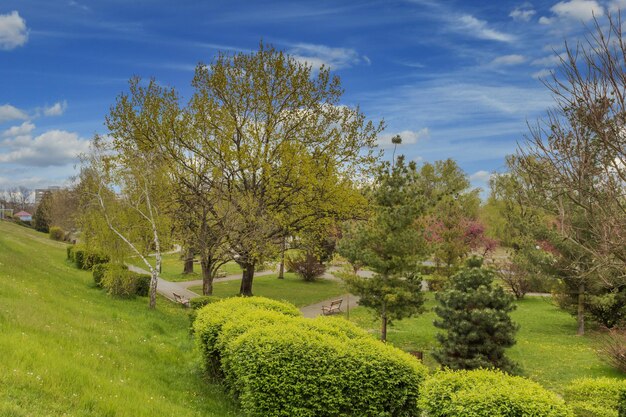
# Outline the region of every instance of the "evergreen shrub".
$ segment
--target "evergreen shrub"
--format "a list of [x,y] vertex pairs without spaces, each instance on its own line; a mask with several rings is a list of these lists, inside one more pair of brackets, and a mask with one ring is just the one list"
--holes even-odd
[[561,398],[532,381],[521,377],[507,375],[501,371],[481,369],[469,371],[440,371],[425,381],[421,390],[419,405],[424,417],[573,417],[572,411]]
[[50,227],[49,234],[50,239],[57,241],[64,241],[65,239],[65,233],[62,228],[61,228],[57,226]]

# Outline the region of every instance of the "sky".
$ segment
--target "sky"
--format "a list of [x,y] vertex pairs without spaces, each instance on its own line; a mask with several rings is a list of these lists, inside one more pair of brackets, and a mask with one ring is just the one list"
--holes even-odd
[[418,162],[454,158],[468,175],[473,185],[486,190],[490,173],[504,171],[504,156],[513,153],[527,131],[527,123],[542,117],[553,102],[542,80],[556,68],[566,40],[575,43],[593,22],[593,15],[602,21],[607,14],[626,6],[626,0],[512,1],[438,1],[434,0],[326,1],[156,0],[1,0],[0,5],[0,189],[18,186],[33,188],[64,184],[76,172],[77,154],[88,151],[90,137],[107,133],[103,120],[119,94],[126,91],[130,77],[154,78],[161,84],[177,88],[185,98],[190,96],[194,67],[199,62],[210,63],[219,50],[228,53],[255,51],[262,40],[316,67],[325,63],[340,77],[345,91],[342,104],[359,107],[370,120],[385,120],[386,128],[378,141],[390,158],[390,138],[399,133],[404,141],[397,151]]

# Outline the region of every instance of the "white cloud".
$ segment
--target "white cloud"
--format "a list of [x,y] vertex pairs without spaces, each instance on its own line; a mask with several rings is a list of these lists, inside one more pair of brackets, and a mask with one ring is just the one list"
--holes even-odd
[[622,11],[626,11],[626,0],[614,0],[609,3],[608,8],[610,12],[615,13],[621,10]]
[[57,102],[53,105],[49,107],[45,107],[43,111],[45,116],[58,116],[62,115],[65,111],[67,107],[67,103],[68,102],[65,101],[61,102]]
[[529,3],[517,7],[511,11],[509,15],[513,20],[518,21],[528,22],[536,13],[536,12]]
[[469,180],[470,178],[470,181],[480,182],[484,182],[484,183],[488,182],[492,175],[493,174],[489,172],[484,170],[480,170],[470,175]]
[[305,62],[310,65],[315,69],[319,68],[323,65],[331,68],[335,70],[337,69],[350,67],[363,62],[369,65],[371,63],[370,59],[364,56],[360,56],[354,49],[346,48],[336,48],[323,45],[300,43],[292,46],[289,52],[295,59],[301,62]]
[[13,120],[19,120],[19,119],[23,120],[28,119],[28,115],[23,111],[9,104],[0,105],[0,123],[2,123]]
[[18,126],[14,126],[4,131],[1,136],[4,137],[15,137],[19,136],[28,135],[36,126],[28,121],[27,121]]
[[17,11],[13,11],[8,14],[0,14],[0,50],[11,50],[23,45],[28,41],[28,32],[25,20],[21,17]]
[[560,64],[561,62],[561,55],[554,54],[548,56],[536,59],[531,62],[532,65],[539,66],[555,66]]
[[393,145],[391,140],[394,136],[399,135],[402,139],[402,145],[414,144],[421,140],[429,138],[430,133],[428,128],[423,128],[418,131],[405,130],[395,133],[386,133],[381,135],[378,139],[378,145],[382,147],[392,147]]
[[489,28],[486,21],[480,20],[470,15],[463,15],[458,18],[457,22],[460,30],[464,30],[470,31],[473,36],[482,39],[504,42],[513,42],[516,38],[509,34],[503,33],[493,29]]
[[89,141],[82,139],[75,133],[59,130],[52,130],[35,137],[27,135],[13,137],[0,142],[3,148],[7,148],[11,151],[4,153],[0,153],[0,162],[9,163],[40,167],[65,165],[76,161],[78,155],[88,151],[89,147]]
[[491,63],[491,65],[500,66],[507,66],[518,65],[524,63],[527,59],[525,56],[517,54],[513,54],[509,55],[506,55],[495,58]]
[[540,79],[548,77],[550,77],[552,73],[552,71],[548,69],[542,69],[530,75],[536,79]]
[[562,1],[554,5],[549,9],[554,13],[552,17],[543,16],[539,19],[539,23],[548,25],[554,23],[557,19],[562,19],[587,22],[595,17],[599,17],[604,15],[604,9],[596,0],[571,0],[569,1]]

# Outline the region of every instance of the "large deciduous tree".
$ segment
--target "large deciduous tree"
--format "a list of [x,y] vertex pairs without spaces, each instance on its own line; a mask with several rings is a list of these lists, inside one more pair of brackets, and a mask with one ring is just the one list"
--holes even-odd
[[568,43],[559,68],[545,83],[555,99],[556,106],[546,117],[531,128],[526,142],[520,149],[518,171],[528,178],[527,185],[538,197],[532,201],[552,216],[555,225],[544,232],[558,252],[556,265],[570,295],[578,300],[579,334],[584,332],[585,296],[602,285],[607,291],[623,286],[626,281],[626,184],[626,73],[626,43],[623,38],[621,18],[608,15],[605,22],[598,21],[584,41],[573,46]]
[[361,297],[360,305],[374,309],[381,319],[381,340],[386,340],[388,322],[421,313],[424,299],[421,290],[421,280],[417,272],[418,266],[426,255],[426,244],[422,226],[419,219],[425,208],[424,196],[419,189],[419,178],[415,163],[406,164],[402,155],[392,167],[386,162],[382,165],[371,188],[370,199],[372,214],[370,219],[352,226],[339,244],[338,249],[339,253],[349,258],[353,265],[366,265],[376,274],[371,278],[364,278],[354,274],[346,274],[344,278],[351,292]]

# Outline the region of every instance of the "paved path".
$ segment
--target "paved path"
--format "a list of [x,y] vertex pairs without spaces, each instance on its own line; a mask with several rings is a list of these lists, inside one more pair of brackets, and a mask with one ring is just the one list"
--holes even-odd
[[[157,290],[158,293],[175,302],[175,299],[172,293],[175,293],[189,299],[198,297],[199,295],[191,291],[175,282],[168,281],[158,277]],[[148,271],[133,265],[128,265],[129,270],[137,273],[151,275]]]
[[343,312],[358,306],[359,297],[351,294],[343,294],[343,295],[335,297],[331,299],[320,302],[310,305],[299,308],[305,318],[314,318],[322,315],[322,306],[328,306],[331,302],[335,300],[342,299],[343,301],[341,308]]

